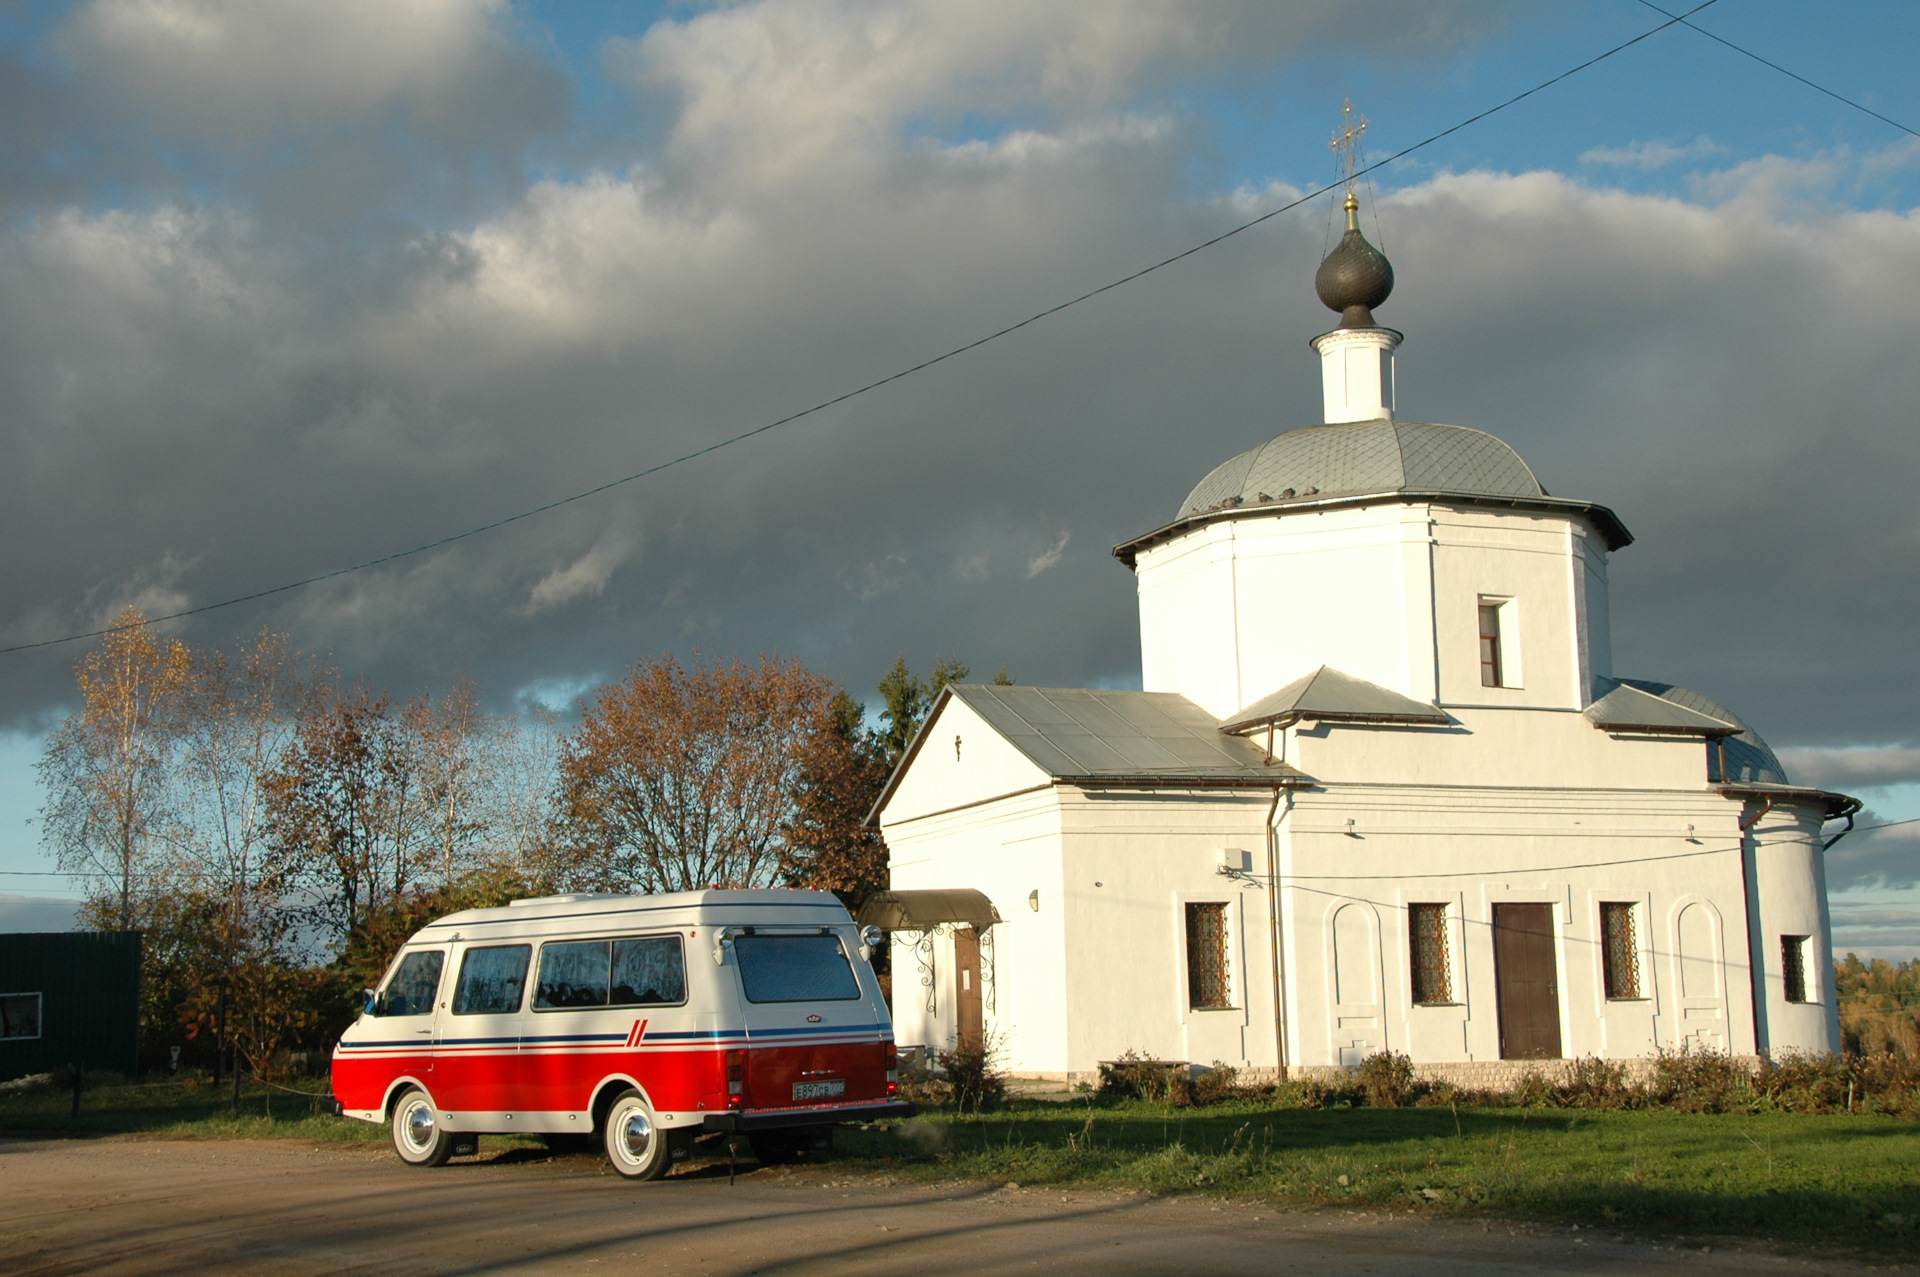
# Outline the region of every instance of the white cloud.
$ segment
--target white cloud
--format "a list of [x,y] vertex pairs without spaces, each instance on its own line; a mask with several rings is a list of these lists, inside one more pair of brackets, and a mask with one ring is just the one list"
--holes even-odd
[[494,30],[507,11],[507,0],[119,0],[92,0],[76,11],[63,38],[68,56],[112,92],[167,125],[230,138],[249,138],[293,126],[307,130],[326,120],[377,118],[397,100],[427,101],[453,88],[506,47]]
[[1780,748],[1776,752],[1796,782],[1847,791],[1920,783],[1920,748],[1901,746],[1826,748]]
[[1622,147],[1594,147],[1578,156],[1582,164],[1641,169],[1645,171],[1655,171],[1679,161],[1725,155],[1728,149],[1705,136],[1698,136],[1692,142],[1678,143],[1662,141],[1635,141]]
[[1028,561],[1026,572],[1027,579],[1031,579],[1057,565],[1061,560],[1071,537],[1071,531],[1063,531],[1051,547]]
[[630,537],[610,533],[573,562],[549,573],[534,584],[529,596],[529,612],[536,613],[559,607],[589,594],[598,596],[603,594],[616,569],[630,558],[636,546]]

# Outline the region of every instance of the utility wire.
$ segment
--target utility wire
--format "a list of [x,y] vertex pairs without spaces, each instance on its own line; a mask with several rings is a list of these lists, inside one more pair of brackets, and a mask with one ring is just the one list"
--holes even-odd
[[1677,16],[1649,0],[1639,0],[1643,5],[1742,55],[1790,78],[1834,100],[1853,108],[1911,136],[1920,137],[1920,133],[1858,102],[1846,97],[1730,41],[1689,21],[1691,13]]
[[[1743,848],[1734,846],[1574,864],[1538,865],[1515,869],[1452,871],[1436,873],[1397,873],[1389,875],[1289,875],[1289,879],[1324,880],[1361,880],[1475,876],[1490,877],[1547,871],[1606,867],[1693,858],[1701,856],[1724,854]],[[51,876],[85,878],[118,878],[118,875],[91,871],[0,871],[0,876]],[[1863,833],[1920,822],[1919,817],[1855,828],[1852,833]]]
[[[143,626],[183,618],[277,595],[431,551],[560,508],[694,460],[836,406],[970,352],[1087,301],[1187,259],[1346,184],[1344,177],[1177,253],[957,347],[786,416],[639,471],[568,496],[430,542],[276,586],[151,618]],[[1474,115],[1355,171],[1350,177],[1362,177],[1398,161],[1521,102],[1682,22],[1718,1],[1706,0],[1678,16],[1668,15],[1668,20]],[[2,655],[104,636],[140,626],[110,626],[55,638],[0,647]]]

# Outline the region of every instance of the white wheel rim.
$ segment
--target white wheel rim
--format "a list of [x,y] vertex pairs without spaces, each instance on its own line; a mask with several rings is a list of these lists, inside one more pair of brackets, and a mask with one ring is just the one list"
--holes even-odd
[[624,1161],[633,1166],[644,1166],[649,1160],[654,1147],[655,1135],[653,1124],[646,1110],[637,1103],[623,1107],[615,1114],[615,1144]]
[[436,1135],[433,1110],[430,1104],[421,1099],[417,1099],[405,1105],[401,1117],[401,1136],[410,1151],[423,1155],[431,1150]]

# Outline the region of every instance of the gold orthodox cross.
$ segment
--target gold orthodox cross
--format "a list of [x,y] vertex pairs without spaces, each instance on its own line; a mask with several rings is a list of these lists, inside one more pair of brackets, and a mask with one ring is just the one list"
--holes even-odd
[[1355,114],[1353,105],[1349,98],[1343,105],[1341,126],[1333,132],[1329,148],[1335,155],[1345,182],[1348,199],[1353,200],[1356,170],[1359,166],[1359,156],[1361,140],[1368,126],[1367,118]]

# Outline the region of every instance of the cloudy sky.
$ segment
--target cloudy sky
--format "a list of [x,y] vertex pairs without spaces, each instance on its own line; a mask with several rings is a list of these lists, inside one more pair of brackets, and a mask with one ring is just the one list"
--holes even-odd
[[[1662,22],[1643,0],[1524,5],[1487,0],[1051,0],[778,0],[716,5],[487,0],[19,0],[0,4],[0,529],[0,647],[93,629],[129,601],[157,613],[208,604],[428,542],[658,464],[886,375],[1167,256],[1329,181],[1328,133],[1351,95],[1385,156]],[[1676,27],[1373,176],[1366,225],[1395,261],[1401,414],[1492,429],[1520,448],[1550,490],[1610,504],[1639,537],[1613,564],[1617,672],[1691,685],[1746,714],[1805,779],[1862,793],[1880,820],[1920,815],[1920,512],[1914,402],[1920,390],[1920,140]],[[1332,212],[1323,198],[1182,263],[858,400],[652,477],[434,552],[177,624],[191,643],[226,643],[266,622],[404,695],[470,670],[501,708],[530,697],[560,702],[650,653],[794,654],[864,694],[897,652],[921,668],[947,652],[1031,684],[1138,685],[1133,584],[1108,547],[1168,520],[1195,479],[1229,455],[1318,416],[1317,370],[1304,342],[1330,322],[1310,291]],[[1895,119],[1920,128],[1911,6],[1718,0],[1697,23]],[[0,655],[0,891],[58,896],[36,844],[31,762],[71,696],[71,644]],[[1843,950],[1920,953],[1920,825],[1849,838],[1830,857]],[[0,896],[0,928],[59,913]]]

